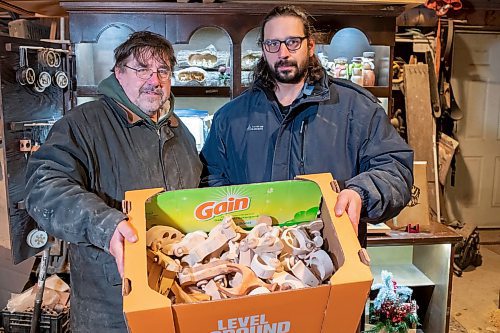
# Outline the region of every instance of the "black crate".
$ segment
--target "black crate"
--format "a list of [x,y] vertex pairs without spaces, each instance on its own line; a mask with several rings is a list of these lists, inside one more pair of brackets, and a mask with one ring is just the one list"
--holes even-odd
[[[11,313],[3,309],[2,314],[2,322],[5,333],[29,333],[31,326],[32,312],[17,312]],[[67,309],[59,314],[48,314],[42,313],[40,319],[40,333],[70,333],[69,316],[69,309]]]

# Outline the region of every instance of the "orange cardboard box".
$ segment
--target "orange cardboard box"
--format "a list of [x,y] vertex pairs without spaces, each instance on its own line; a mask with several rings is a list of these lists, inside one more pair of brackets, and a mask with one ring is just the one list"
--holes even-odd
[[187,304],[171,304],[169,299],[148,287],[146,245],[146,221],[145,202],[163,189],[128,191],[125,196],[125,205],[131,222],[137,230],[139,237],[138,243],[125,243],[123,307],[129,332],[134,333],[288,333],[348,333],[356,331],[373,279],[368,264],[369,260],[365,251],[361,248],[347,215],[336,218],[333,210],[337,195],[332,189],[331,184],[333,177],[329,174],[303,175],[299,178],[317,183],[322,193],[321,216],[324,222],[323,234],[326,247],[333,260],[336,270],[329,283],[315,287],[230,299]]

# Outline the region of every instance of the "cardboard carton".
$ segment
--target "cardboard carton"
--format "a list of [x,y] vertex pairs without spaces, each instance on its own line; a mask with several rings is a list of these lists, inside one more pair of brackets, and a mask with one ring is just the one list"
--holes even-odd
[[429,201],[427,177],[426,175],[427,171],[427,161],[414,161],[414,184],[411,191],[411,200],[403,210],[387,224],[393,229],[404,229],[409,225],[415,226],[419,225],[420,232],[429,232],[431,220],[429,209]]
[[[336,218],[333,209],[338,195],[331,188],[332,177],[330,174],[301,175],[300,179],[311,181],[317,185],[322,194],[321,215],[325,225],[323,233],[327,250],[330,254],[337,270],[330,280],[328,285],[238,298],[187,304],[172,304],[168,298],[149,288],[147,277],[146,236],[146,202],[153,202],[155,197],[163,189],[155,189],[132,191],[126,193],[124,205],[132,224],[137,230],[139,237],[138,243],[125,243],[123,306],[127,324],[130,332],[135,333],[165,332],[172,333],[314,333],[348,333],[356,331],[372,281],[366,253],[360,246],[347,215]],[[290,196],[304,197],[302,193],[290,193]]]

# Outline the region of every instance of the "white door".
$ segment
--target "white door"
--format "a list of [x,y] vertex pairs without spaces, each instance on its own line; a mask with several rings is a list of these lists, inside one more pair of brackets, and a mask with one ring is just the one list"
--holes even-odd
[[500,227],[500,33],[456,32],[453,57],[452,84],[456,99],[464,114],[463,120],[458,121],[456,134],[459,142],[459,152],[457,156],[455,187],[451,187],[448,180],[446,191],[452,215],[462,222],[475,224],[484,227]]

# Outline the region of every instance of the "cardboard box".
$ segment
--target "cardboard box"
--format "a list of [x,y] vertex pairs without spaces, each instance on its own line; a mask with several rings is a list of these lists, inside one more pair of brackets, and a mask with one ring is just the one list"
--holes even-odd
[[[337,270],[330,280],[330,284],[296,290],[276,292],[269,294],[242,297],[238,298],[189,304],[172,304],[168,298],[149,288],[147,273],[146,242],[146,202],[151,203],[162,189],[155,189],[132,191],[126,193],[124,205],[132,223],[137,230],[139,237],[138,243],[125,243],[123,307],[129,331],[133,333],[151,332],[194,333],[262,333],[266,332],[281,333],[344,333],[355,332],[370,290],[372,279],[366,253],[360,246],[347,215],[336,218],[333,210],[337,195],[330,185],[333,179],[330,174],[301,175],[300,179],[312,181],[322,193],[321,216],[325,225],[323,233],[327,250],[330,254]],[[307,197],[302,193],[290,193],[290,197]]]
[[403,210],[387,224],[393,229],[404,229],[409,225],[415,226],[419,225],[420,232],[426,232],[430,231],[430,222],[429,201],[427,177],[426,178],[427,168],[427,161],[414,161],[414,184],[411,191],[411,200]]

